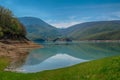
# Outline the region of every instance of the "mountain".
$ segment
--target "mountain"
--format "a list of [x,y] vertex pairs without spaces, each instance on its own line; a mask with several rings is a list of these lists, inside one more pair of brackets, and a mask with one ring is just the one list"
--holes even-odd
[[15,18],[13,14],[10,10],[0,6],[0,39],[1,41],[10,40],[27,40],[26,36],[25,38],[26,34],[26,30],[22,24],[21,24],[17,18]]
[[50,25],[42,20],[38,18],[32,17],[22,17],[18,19],[22,22],[20,23],[23,23],[26,28],[28,33],[27,37],[32,40],[36,40],[40,39],[51,40],[59,36],[60,34],[58,30],[58,29],[51,25]]
[[62,37],[66,37],[76,40],[120,40],[120,20],[114,20],[112,21],[103,21],[89,22],[84,23],[80,24],[74,25],[66,29],[65,29],[64,33],[66,35]]
[[71,27],[64,29],[60,29],[53,27],[55,26],[50,25],[42,20],[38,18],[32,17],[23,17],[18,19],[20,20],[22,24],[23,23],[26,28],[28,33],[27,37],[32,40],[38,40],[36,41],[42,40],[40,41],[51,40],[55,40],[59,38],[59,40],[67,39],[74,40],[120,40],[120,20],[106,21],[101,21],[87,22],[71,26]]

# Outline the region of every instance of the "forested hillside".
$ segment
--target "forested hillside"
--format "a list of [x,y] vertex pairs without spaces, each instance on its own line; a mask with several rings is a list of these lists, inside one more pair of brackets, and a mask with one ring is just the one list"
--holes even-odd
[[5,7],[0,6],[0,40],[22,40],[26,39],[25,34],[26,36],[26,30],[23,25],[19,22],[17,18],[16,19],[12,12],[8,9],[4,8]]
[[20,23],[23,23],[26,28],[28,33],[27,36],[30,40],[35,40],[42,39],[47,40],[51,40],[58,37],[60,35],[59,31],[60,30],[51,25],[38,18],[34,17],[22,17],[18,19],[22,22]]
[[87,22],[71,26],[69,28],[63,29],[56,28],[53,26],[52,26],[38,18],[30,17],[23,17],[18,19],[23,23],[26,28],[28,33],[27,35],[29,39],[34,40],[54,40],[58,38],[65,39],[67,38],[71,40],[120,40],[120,20],[106,21],[101,21]]
[[116,20],[112,21],[103,21],[89,22],[84,23],[75,25],[68,28],[66,30],[64,33],[66,36],[75,40],[119,40],[120,38],[120,22],[119,20]]

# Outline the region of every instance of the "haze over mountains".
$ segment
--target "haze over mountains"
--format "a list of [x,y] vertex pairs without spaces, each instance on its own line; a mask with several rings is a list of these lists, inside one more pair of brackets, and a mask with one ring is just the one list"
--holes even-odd
[[53,26],[45,22],[38,18],[32,17],[23,17],[18,19],[20,20],[22,24],[23,23],[26,28],[28,32],[28,35],[27,35],[29,39],[34,40],[38,39],[53,40],[57,38],[68,38],[74,40],[120,40],[120,20],[106,21],[102,21],[90,22],[86,22],[84,23],[71,26],[69,28],[63,29],[56,28]]

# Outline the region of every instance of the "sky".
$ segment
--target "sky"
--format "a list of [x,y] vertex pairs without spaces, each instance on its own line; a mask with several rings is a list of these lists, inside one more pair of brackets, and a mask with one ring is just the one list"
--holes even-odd
[[14,15],[17,17],[37,17],[54,26],[58,28],[66,28],[71,26],[77,24],[85,22],[96,21],[116,20],[120,20],[120,0],[0,0],[0,5],[5,7],[8,8],[13,11]]

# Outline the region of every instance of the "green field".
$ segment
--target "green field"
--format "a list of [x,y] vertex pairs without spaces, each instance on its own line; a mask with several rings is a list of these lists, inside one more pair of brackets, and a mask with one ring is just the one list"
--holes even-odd
[[9,60],[6,58],[0,58],[0,80],[120,80],[120,56],[114,56],[116,57],[111,57],[98,60],[94,60],[94,61],[87,62],[80,64],[75,65],[70,67],[54,70],[50,70],[36,73],[26,73],[28,74],[23,73],[7,72],[3,71],[4,68],[9,64]]

